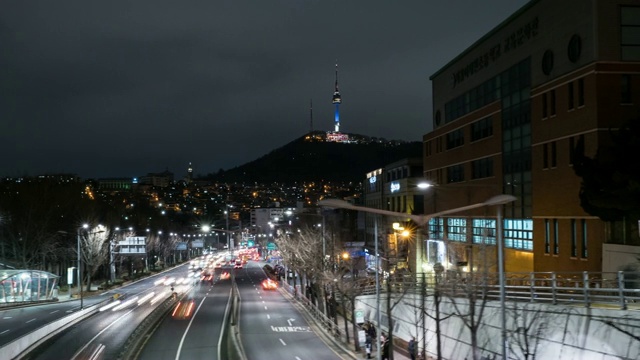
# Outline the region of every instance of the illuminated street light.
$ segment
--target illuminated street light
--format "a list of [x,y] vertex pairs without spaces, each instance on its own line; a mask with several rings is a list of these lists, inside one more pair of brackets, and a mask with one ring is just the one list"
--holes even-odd
[[[507,359],[507,346],[505,291],[504,258],[502,222],[502,211],[501,206],[517,200],[516,196],[501,194],[492,197],[483,202],[438,212],[426,215],[418,215],[402,213],[380,209],[354,205],[346,201],[339,199],[326,199],[318,201],[318,205],[322,207],[337,208],[359,211],[377,214],[405,218],[409,218],[419,225],[426,225],[431,218],[438,217],[449,214],[457,213],[487,206],[498,206],[497,215],[497,238],[499,270],[500,302],[501,311],[502,355],[503,359]],[[378,327],[381,323],[379,280],[377,258],[378,260],[378,226],[377,217],[373,217],[375,221],[374,226],[376,266],[376,306]],[[380,340],[377,336],[377,349],[380,349]],[[376,359],[381,359],[379,350]],[[389,318],[392,314],[386,314]]]
[[87,229],[89,225],[87,224],[83,224],[82,226],[77,229],[77,252],[78,256],[77,263],[77,273],[79,290],[80,304],[80,308],[82,311],[83,307],[83,292],[82,287],[81,270],[81,260],[82,256],[81,249],[81,233],[82,229]]

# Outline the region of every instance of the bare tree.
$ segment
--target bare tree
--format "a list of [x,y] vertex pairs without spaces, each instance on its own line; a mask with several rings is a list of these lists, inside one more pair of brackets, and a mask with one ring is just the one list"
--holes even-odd
[[[475,270],[473,261],[468,261],[468,272],[449,272],[440,287],[441,291],[447,296],[453,306],[455,314],[469,331],[471,342],[473,360],[480,360],[481,355],[478,340],[478,336],[479,330],[483,323],[482,321],[488,300],[488,293],[490,286],[494,282],[495,274],[489,274],[490,265],[487,260],[488,256],[485,256],[488,249],[487,245],[482,244],[478,244],[475,249],[480,256],[478,257],[485,259],[484,263],[479,272]],[[467,246],[463,250],[458,247],[457,251],[469,251],[469,254],[473,254],[474,248]],[[462,258],[461,254],[456,254],[456,249],[452,249],[448,252],[453,255]]]
[[511,340],[509,343],[509,350],[511,354],[514,354],[517,359],[531,360],[535,359],[537,350],[541,340],[547,331],[548,327],[548,313],[539,307],[533,308],[536,306],[529,303],[520,304],[514,301],[513,307],[509,313],[513,318],[513,322],[516,326],[516,330],[512,331]]
[[80,249],[82,262],[85,266],[86,280],[86,291],[90,291],[91,282],[92,276],[96,273],[100,266],[104,264],[108,258],[109,254],[109,245],[110,232],[107,228],[101,225],[99,225],[94,228],[79,233],[80,241]]

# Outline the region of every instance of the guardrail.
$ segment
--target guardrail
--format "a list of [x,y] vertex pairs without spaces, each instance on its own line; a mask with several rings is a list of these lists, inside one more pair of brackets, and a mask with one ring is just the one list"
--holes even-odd
[[292,286],[284,282],[283,288],[287,291],[307,309],[309,313],[316,321],[316,323],[320,325],[337,339],[346,342],[346,334],[333,319],[329,317],[306,297],[303,295]]
[[[628,303],[640,303],[640,272],[621,271],[609,273],[585,272],[551,272],[509,273],[505,275],[505,293],[507,301],[536,302],[558,304],[576,304],[588,307],[594,304],[607,304],[614,305],[623,310],[628,309]],[[459,296],[473,292],[491,299],[498,300],[501,292],[497,273],[468,273],[450,272],[439,274],[425,274],[423,286],[421,276],[417,279],[404,277],[400,278],[383,278],[380,285],[380,293],[390,291],[396,293],[410,292],[417,293],[424,291],[430,296],[437,291],[442,295]],[[371,295],[376,293],[375,285],[368,279],[355,279],[362,285],[355,289],[359,295]]]
[[94,314],[100,307],[104,303],[111,301],[111,297],[103,301],[49,323],[2,346],[2,359],[17,359],[35,349],[49,339],[54,336],[80,321]]

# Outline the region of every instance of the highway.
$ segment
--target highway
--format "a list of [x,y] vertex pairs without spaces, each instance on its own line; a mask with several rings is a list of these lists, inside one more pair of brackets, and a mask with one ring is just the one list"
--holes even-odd
[[[101,301],[117,293],[121,294],[121,300],[108,302],[114,307],[105,309],[70,327],[53,337],[23,358],[28,360],[80,359],[88,358],[87,354],[99,350],[102,354],[100,358],[107,359],[116,358],[129,337],[138,325],[160,304],[172,294],[171,285],[176,292],[188,292],[193,285],[192,279],[187,284],[173,285],[158,280],[168,278],[178,279],[186,277],[189,273],[187,263],[157,275],[103,294],[95,298],[85,299],[85,304]],[[23,322],[31,316],[30,312],[41,314],[49,310],[49,315],[60,314],[59,318],[66,315],[65,307],[77,305],[77,301],[72,302],[31,307],[20,309],[26,312],[20,316]],[[45,321],[43,316],[42,321],[32,321],[33,328],[44,325]],[[60,307],[54,314],[50,307],[56,305]]]
[[[229,304],[233,280],[237,283],[240,299],[240,340],[248,359],[270,358],[300,360],[311,359],[342,359],[339,355],[316,335],[295,307],[277,290],[264,290],[260,284],[266,277],[262,269],[263,262],[250,262],[242,269],[216,269],[211,282],[189,280],[188,284],[173,285],[176,291],[182,295],[180,311],[170,311],[146,341],[138,359],[168,360],[227,359],[226,346],[219,347],[225,312]],[[98,359],[109,359],[116,358],[135,329],[159,304],[171,294],[170,286],[158,279],[185,277],[189,272],[187,263],[158,275],[100,295],[84,299],[85,307],[102,301],[116,293],[125,295],[119,306],[105,309],[72,326],[54,337],[23,358],[30,360],[69,359],[75,360],[88,359],[92,353],[100,353]],[[5,343],[49,322],[79,310],[78,300],[60,303],[28,307],[3,311],[0,339]],[[221,278],[221,272],[229,272],[233,278]]]
[[153,360],[179,360],[218,359],[218,352],[219,340],[221,335],[225,310],[230,299],[231,279],[221,279],[221,273],[235,271],[231,268],[215,269],[213,284],[202,282],[193,288],[192,292],[183,299],[181,305],[193,303],[193,309],[186,315],[175,309],[163,319],[159,326],[148,339],[138,358],[142,360],[146,359]]
[[260,359],[325,360],[342,359],[332,349],[319,338],[296,308],[277,290],[264,290],[260,284],[266,277],[261,267],[263,263],[249,263],[253,264],[236,277],[241,299],[240,322],[240,337],[247,359]]

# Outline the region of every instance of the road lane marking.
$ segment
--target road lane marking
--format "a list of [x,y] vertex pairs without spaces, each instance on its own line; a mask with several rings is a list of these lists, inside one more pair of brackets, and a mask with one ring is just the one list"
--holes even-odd
[[286,346],[286,344],[281,338],[279,339],[280,341],[283,345],[284,346]]
[[12,317],[10,316],[6,316],[8,317],[3,317],[3,319],[12,319]]
[[59,311],[60,310],[54,310],[54,311],[49,314],[53,314]]
[[297,360],[301,360],[301,358],[297,356],[294,358]]
[[1,335],[5,333],[10,331],[11,330],[6,330],[2,332],[0,332],[0,336]]
[[180,357],[181,350],[182,348],[188,332],[194,320],[206,297],[203,297],[203,298],[193,314],[185,331],[180,341],[178,349],[176,355],[175,359],[178,360]]
[[267,319],[271,319],[269,314],[267,314]]
[[88,342],[77,352],[76,352],[72,358],[72,360],[75,360],[77,356],[87,349],[86,348],[102,334],[115,324],[120,320],[128,315],[135,310],[138,306],[137,306],[133,308],[132,308],[121,316],[116,319],[110,324],[105,327]]
[[311,332],[310,327],[308,326],[284,326],[278,327],[271,325],[271,328],[273,332]]
[[267,306],[264,306],[264,309],[267,310]]
[[36,318],[34,318],[32,319],[25,322],[25,323],[29,323],[36,320]]

